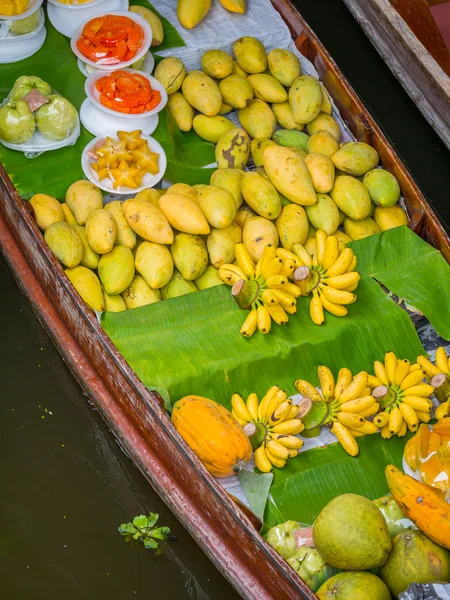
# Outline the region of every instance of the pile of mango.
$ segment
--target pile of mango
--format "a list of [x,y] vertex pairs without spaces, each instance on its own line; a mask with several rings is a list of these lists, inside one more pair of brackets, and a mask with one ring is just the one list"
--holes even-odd
[[[187,72],[181,60],[175,57],[166,57],[156,67],[155,76],[165,87],[169,96],[167,108],[182,131],[195,130],[203,139],[216,144],[216,160],[221,169],[242,169],[255,165],[259,178],[254,177],[254,185],[264,177],[274,186],[277,200],[269,215],[254,210],[264,217],[273,220],[279,217],[282,207],[291,203],[304,206],[309,223],[308,241],[298,242],[312,246],[316,229],[323,229],[330,235],[343,228],[341,238],[345,241],[355,240],[407,223],[407,215],[397,203],[400,197],[400,186],[392,174],[377,167],[379,158],[375,148],[360,142],[341,143],[340,125],[332,115],[332,105],[325,87],[314,77],[302,74],[300,62],[294,54],[284,49],[274,49],[267,54],[260,41],[251,37],[242,37],[233,44],[234,57],[221,50],[208,50],[201,58],[201,69]],[[286,164],[296,164],[288,173],[296,175],[294,190],[285,185],[288,178],[279,176]],[[241,128],[223,115],[236,109]]]

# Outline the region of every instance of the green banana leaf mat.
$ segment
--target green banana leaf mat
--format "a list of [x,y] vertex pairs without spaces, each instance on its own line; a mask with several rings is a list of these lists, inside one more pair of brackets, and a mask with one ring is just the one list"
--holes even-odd
[[[21,196],[25,199],[31,198],[35,193],[44,192],[62,200],[70,184],[80,179],[85,178],[81,166],[81,155],[84,148],[94,137],[82,126],[80,136],[75,145],[44,153],[33,159],[26,158],[23,153],[9,149],[0,144],[0,161]],[[46,22],[47,36],[44,45],[35,55],[22,61],[1,65],[0,90],[0,102],[7,96],[18,76],[29,75],[39,76],[70,101],[79,110],[86,96],[84,89],[85,77],[80,71],[77,65],[77,60],[70,47],[70,40],[57,32],[47,18]],[[174,183],[181,181],[192,184],[209,183],[211,170],[202,168],[214,162],[214,146],[202,140],[195,132],[191,132],[186,136],[182,136],[177,126],[164,109],[160,115],[160,121],[157,129],[152,135],[163,147],[167,155],[168,163],[165,177]],[[162,16],[165,37],[162,45],[154,49],[155,52],[185,45],[177,30]],[[132,4],[146,6],[157,12],[147,0],[133,0]],[[155,61],[159,60],[156,54]]]

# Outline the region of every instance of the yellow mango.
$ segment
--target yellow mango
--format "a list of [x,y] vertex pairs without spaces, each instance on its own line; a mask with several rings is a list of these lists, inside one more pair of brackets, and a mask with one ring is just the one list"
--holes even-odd
[[100,254],[105,254],[111,251],[116,240],[117,230],[116,222],[112,214],[104,209],[98,209],[93,212],[86,221],[85,232],[88,243],[92,250]]
[[289,204],[284,206],[279,216],[276,221],[276,225],[281,245],[288,250],[292,249],[293,244],[298,243],[303,245],[306,240],[308,232],[308,219],[304,208],[296,204]]
[[210,10],[212,0],[178,0],[177,7],[177,14],[180,24],[187,29],[192,29],[201,22]]
[[100,255],[92,250],[89,245],[86,236],[85,231],[85,227],[77,224],[71,226],[78,232],[83,244],[83,256],[79,264],[90,269],[95,270],[98,268],[99,261],[100,259]]
[[314,119],[307,124],[307,131],[310,136],[319,131],[327,131],[333,135],[338,142],[340,138],[341,134],[340,130],[339,125],[335,119],[330,115],[323,112],[320,112]]
[[239,14],[244,14],[246,10],[246,0],[219,0],[222,6],[229,11],[232,12]]
[[75,217],[70,209],[67,204],[68,203],[63,203],[60,205],[63,211],[66,222],[71,226],[77,224]]
[[219,229],[227,227],[232,223],[236,214],[236,204],[235,199],[231,192],[218,186],[210,185],[202,189],[198,195],[200,207],[210,225]]
[[144,241],[139,247],[136,253],[135,260],[136,271],[143,277],[148,286],[152,289],[159,289],[166,285],[172,277],[174,266],[172,256],[169,250],[166,246],[152,242]]
[[398,181],[392,174],[385,170],[380,168],[372,169],[364,175],[363,183],[368,190],[372,201],[375,204],[384,207],[388,207],[393,205],[399,200],[401,191]]
[[93,271],[83,266],[75,266],[77,267],[65,269],[65,272],[71,282],[81,297],[88,306],[95,311],[100,312],[104,311],[105,309],[104,299],[100,282],[98,278]]
[[317,196],[307,167],[303,159],[293,149],[277,146],[275,147],[269,147],[264,150],[264,168],[269,179],[278,191],[294,203],[306,206],[315,204],[317,201]]
[[44,236],[46,242],[52,252],[63,265],[70,268],[76,267],[82,260],[84,250],[82,240],[77,231],[65,222],[62,221],[51,224],[45,231]]
[[265,49],[262,43],[254,37],[244,36],[235,41],[233,45],[233,50],[236,62],[243,71],[251,74],[264,72],[267,67],[267,57]]
[[266,147],[278,145],[273,140],[267,139],[253,139],[251,143],[251,153],[253,161],[256,167],[261,167],[263,164],[263,153]]
[[215,153],[215,157],[219,168],[235,168],[242,169],[247,163],[250,152],[250,141],[247,133],[244,129],[236,127],[225,134],[220,138],[216,146]]
[[212,229],[210,234],[207,239],[206,243],[210,261],[215,268],[219,268],[222,264],[231,264],[235,259],[235,244],[241,242],[242,236],[241,228],[234,222],[229,226],[222,229]]
[[161,293],[159,289],[154,290],[149,287],[142,276],[136,274],[130,285],[121,295],[126,305],[127,309],[137,308],[146,305],[157,302],[161,300]]
[[370,197],[365,187],[357,178],[345,175],[336,177],[333,188],[330,194],[332,198],[340,210],[348,217],[353,220],[358,221],[365,219],[370,214],[371,208],[371,204]]
[[[146,189],[142,190],[135,196],[134,201],[137,202],[151,203],[158,208],[159,206],[159,200],[161,196],[160,192],[165,190],[158,190],[151,188]],[[122,204],[122,210],[124,210],[123,202]]]
[[195,70],[188,73],[182,83],[182,91],[183,95],[188,102],[192,106],[200,112],[208,116],[213,116],[219,113],[222,105],[222,95],[216,82],[210,77],[201,71]]
[[208,223],[199,205],[187,196],[171,192],[166,194],[160,198],[159,205],[161,210],[164,214],[170,225],[175,229],[186,233],[197,234],[207,234],[211,231]]
[[253,261],[257,262],[261,257],[263,250],[266,245],[271,244],[277,247],[279,241],[277,228],[273,222],[264,218],[259,216],[255,216],[246,220],[242,232],[242,240],[250,255]]
[[312,256],[315,254],[316,250],[316,242],[315,237],[313,237],[309,236],[303,245],[306,251]]
[[124,246],[114,246],[111,251],[101,256],[98,267],[98,274],[103,287],[107,294],[113,295],[117,295],[123,292],[130,285],[135,273],[134,259],[133,254],[129,248]]
[[219,89],[222,95],[223,101],[230,106],[237,109],[246,108],[254,96],[253,88],[246,78],[236,74],[233,74],[220,81],[219,85]]
[[304,159],[310,173],[314,188],[317,193],[322,193],[324,194],[330,192],[333,187],[335,172],[334,166],[331,160],[323,154],[315,153],[307,155]]
[[375,149],[367,144],[360,142],[349,142],[344,145],[337,153],[333,155],[332,160],[336,168],[345,173],[356,177],[361,176],[374,168],[378,164],[379,158],[378,154]]
[[267,179],[261,175],[253,171],[244,173],[241,182],[241,189],[243,197],[247,203],[256,213],[265,218],[270,220],[274,220],[280,215],[281,209],[281,203],[279,195],[273,184]]
[[149,9],[145,7],[137,5],[133,6],[129,6],[129,11],[136,13],[143,17],[149,24],[151,28],[152,32],[152,38],[151,47],[155,47],[160,46],[164,39],[164,30],[163,25],[159,17],[153,12]]
[[236,223],[243,229],[245,224],[247,220],[253,217],[257,216],[251,208],[244,203],[238,210],[235,217],[234,222]]
[[84,225],[91,213],[95,210],[103,208],[103,197],[99,188],[87,180],[80,180],[75,182],[68,188],[65,198],[67,205],[73,214],[76,220],[79,225]]
[[233,110],[233,107],[225,102],[223,100],[222,103],[221,108],[218,114],[221,115],[227,114]]
[[321,112],[331,115],[332,113],[332,106],[330,98],[328,92],[325,87],[321,82],[320,84],[322,92],[322,103]]
[[105,311],[108,312],[122,312],[128,309],[124,301],[121,295],[109,295],[103,290],[104,303]]
[[178,233],[170,249],[175,267],[180,273],[184,280],[188,281],[192,281],[196,279],[205,271],[208,264],[208,253],[204,242],[200,236],[183,233]]
[[202,290],[219,285],[223,284],[223,283],[218,276],[218,270],[210,264],[205,271],[200,277],[195,280],[195,283],[198,289],[198,290]]
[[202,70],[209,76],[216,79],[223,79],[232,73],[233,69],[233,59],[228,53],[222,50],[212,49],[207,51],[202,55],[201,62]]
[[269,105],[264,101],[257,99],[253,99],[246,108],[240,109],[238,112],[238,116],[240,123],[250,137],[259,139],[264,138],[271,138],[275,130],[277,125],[275,117]]
[[249,75],[247,80],[253,88],[254,94],[255,97],[269,103],[286,102],[288,97],[286,91],[276,78],[264,73]]
[[325,130],[321,130],[312,134],[306,144],[306,149],[308,153],[316,153],[323,154],[329,158],[331,158],[339,149],[339,145],[335,137],[329,131]]
[[136,234],[129,226],[124,216],[122,202],[120,201],[113,201],[105,205],[105,210],[109,212],[113,216],[116,223],[117,231],[115,242],[116,245],[124,246],[132,250],[136,243]]
[[44,231],[54,223],[66,221],[64,211],[59,201],[51,196],[44,194],[36,194],[31,198],[30,203],[33,208],[35,220],[39,228]]
[[287,102],[273,103],[271,107],[273,112],[275,115],[278,125],[282,128],[286,130],[297,130],[301,131],[304,127],[304,125],[299,124],[294,121],[293,111],[290,103],[286,101]]
[[225,117],[218,115],[212,116],[212,117],[204,115],[197,115],[193,121],[193,128],[200,137],[208,141],[216,144],[219,141],[220,137],[235,127],[234,123]]
[[182,61],[178,58],[173,56],[169,56],[160,61],[156,67],[153,75],[164,87],[168,95],[170,95],[178,91],[181,87],[186,75],[186,70]]
[[297,78],[293,83],[289,91],[289,99],[293,112],[295,122],[301,124],[307,124],[314,120],[320,112],[322,104],[322,93],[320,85],[317,79],[309,75],[304,75]]
[[335,234],[340,224],[340,218],[339,211],[335,202],[328,194],[317,193],[318,200],[316,204],[305,208],[307,216],[309,221],[315,229],[322,229],[329,235]]
[[379,227],[381,231],[383,231],[404,225],[407,225],[408,221],[408,217],[402,207],[398,205],[388,206],[389,207],[376,206],[373,212],[373,218]]
[[141,202],[131,199],[123,202],[123,209],[125,218],[128,224],[139,236],[148,241],[164,244],[169,244],[173,242],[173,232],[165,216],[160,209],[149,202]]
[[168,284],[161,289],[161,295],[163,300],[165,300],[181,296],[190,293],[198,291],[198,289],[194,281],[188,281],[183,278],[179,271],[175,269],[172,277]]
[[270,51],[267,57],[269,70],[272,76],[276,78],[280,82],[282,86],[289,88],[297,78],[301,76],[301,67],[298,58],[288,50],[278,48]]
[[229,191],[235,199],[236,211],[240,207],[243,201],[241,190],[241,185],[242,173],[239,169],[225,168],[226,169],[221,168],[216,170],[212,175],[210,181],[210,185],[219,187]]
[[[198,194],[196,190],[191,186],[187,184],[183,183],[174,184],[164,192],[168,194],[180,194],[188,197],[194,202],[198,205]],[[159,207],[159,202],[158,205]]]
[[342,242],[346,244],[352,241],[352,240],[347,234],[342,231],[338,229],[334,232],[334,234],[337,238],[339,242]]
[[370,217],[357,221],[351,219],[347,217],[344,221],[344,230],[347,235],[353,240],[358,240],[375,234],[381,231],[379,227],[375,221]]
[[181,131],[187,132],[192,129],[193,121],[195,112],[191,105],[186,100],[181,92],[175,92],[168,96],[167,109],[174,119]]
[[233,67],[232,74],[234,75],[238,75],[244,78],[246,78],[248,75],[237,63],[234,59],[233,61]]

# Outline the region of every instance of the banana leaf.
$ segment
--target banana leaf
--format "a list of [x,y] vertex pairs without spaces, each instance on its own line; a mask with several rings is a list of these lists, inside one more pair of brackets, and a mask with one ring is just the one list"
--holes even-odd
[[[448,315],[450,304],[450,268],[441,253],[420,238],[405,225],[367,238],[362,241],[350,243],[358,257],[358,270],[363,277],[369,275],[385,285],[388,289],[424,314],[432,324],[441,337],[450,340],[450,320]],[[360,243],[364,243],[364,251],[359,254],[358,249]]]
[[335,497],[344,493],[355,493],[373,500],[382,496],[389,492],[384,473],[385,468],[389,463],[401,467],[404,447],[410,436],[403,438],[393,437],[389,440],[385,440],[378,434],[357,438],[360,449],[358,457],[350,457],[339,444],[335,443],[322,448],[317,448],[302,452],[295,459],[291,459],[283,469],[273,469],[274,478],[264,516],[264,522],[268,528],[290,519],[311,525],[324,506]]
[[[73,182],[84,177],[81,165],[81,154],[83,149],[94,137],[82,127],[80,136],[75,145],[44,153],[33,159],[26,158],[23,153],[8,149],[0,144],[0,161],[21,196],[27,200],[36,193],[43,192],[63,200],[67,189]],[[46,24],[47,37],[43,47],[34,55],[26,60],[1,66],[0,91],[0,100],[7,96],[15,81],[20,75],[34,75],[39,76],[70,101],[79,110],[86,96],[84,89],[85,78],[78,68],[76,58],[70,48],[69,40],[55,30],[47,18]],[[183,148],[175,150],[177,135],[176,126],[168,130],[168,124],[163,111],[160,115],[160,123],[153,136],[159,140],[167,154],[168,160],[167,177],[174,177],[174,181],[183,181],[187,183],[209,183],[211,171],[202,167],[214,162],[214,150],[211,144],[202,140],[195,132],[187,136],[183,136]],[[166,19],[162,18],[165,36],[163,44],[155,49],[155,52],[185,44],[176,30]],[[134,0],[134,3],[154,9],[146,0]]]
[[[288,325],[284,327],[274,325],[269,335],[264,336],[258,333],[248,340],[239,335],[239,330],[246,313],[238,309],[231,297],[229,286],[224,285],[121,313],[103,313],[102,326],[146,386],[164,389],[172,403],[188,393],[210,397],[230,408],[230,396],[237,391],[245,395],[253,391],[261,395],[273,384],[278,384],[290,394],[294,392],[293,381],[300,376],[318,384],[316,371],[319,364],[327,364],[334,372],[345,365],[355,372],[368,368],[389,349],[414,362],[423,349],[413,325],[407,313],[391,300],[369,274],[364,274],[357,291],[358,301],[349,307],[349,317],[339,318],[327,314],[325,326],[319,327],[311,322],[309,315],[309,298],[299,298],[297,302],[297,314],[290,316]],[[366,252],[371,251],[372,245],[369,237],[355,245],[356,254],[363,265]],[[423,251],[429,252],[418,237],[414,236]],[[405,267],[394,262],[393,269]],[[403,236],[399,230],[390,236]]]

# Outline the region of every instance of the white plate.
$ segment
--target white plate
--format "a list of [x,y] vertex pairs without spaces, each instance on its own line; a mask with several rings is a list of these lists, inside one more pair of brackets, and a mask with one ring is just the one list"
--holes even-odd
[[[17,49],[21,43],[30,40],[34,37],[38,35],[43,28],[45,23],[45,14],[42,8],[38,9],[39,13],[39,22],[37,27],[32,31],[28,33],[24,34],[17,34],[11,33],[9,27],[9,23],[5,28],[7,32],[5,37],[0,37],[0,53],[2,48],[11,48],[14,44]],[[2,29],[2,23],[0,20],[0,29]],[[25,50],[25,43],[21,48]]]
[[23,60],[32,56],[43,46],[46,38],[46,27],[42,24],[37,33],[35,31],[25,35],[5,38],[0,41],[0,64],[11,63]]
[[[167,102],[167,93],[163,85],[153,77],[142,72],[127,68],[123,69],[115,69],[112,71],[98,71],[88,76],[85,83],[85,91],[90,101],[99,109],[115,117],[119,117],[124,119],[137,120],[144,118],[149,117],[158,113],[164,108]],[[119,112],[102,105],[100,101],[100,95],[96,88],[96,82],[103,77],[105,77],[118,70],[131,73],[137,73],[144,77],[149,81],[151,88],[160,92],[161,99],[158,105],[153,109],[140,114],[128,114]]]
[[123,61],[116,64],[104,64],[99,61],[95,62],[90,60],[81,53],[78,49],[76,43],[82,34],[83,28],[92,18],[88,19],[77,28],[71,39],[70,45],[72,50],[76,56],[86,63],[99,69],[106,70],[116,70],[129,66],[144,56],[150,47],[152,39],[152,31],[150,26],[146,20],[138,14],[128,11],[110,11],[102,14],[113,14],[117,16],[125,16],[136,22],[144,30],[144,39],[140,50],[130,61]]
[[151,135],[157,127],[159,119],[157,114],[149,117],[143,118],[139,120],[131,120],[123,118],[119,116],[111,116],[105,112],[96,107],[89,99],[85,99],[80,110],[80,119],[85,128],[92,134],[96,136],[102,136],[106,135],[113,130],[120,131],[133,131],[139,128],[145,135]]
[[28,7],[26,11],[18,15],[12,16],[0,15],[0,20],[8,20],[12,21],[22,19],[27,17],[34,13],[42,4],[44,0],[31,0]]
[[[153,54],[149,50],[145,57],[144,62],[142,68],[139,72],[148,74],[149,76],[152,72],[154,67],[155,61]],[[85,62],[78,58],[77,61],[77,65],[82,74],[86,77],[92,74],[87,71]],[[96,73],[100,69],[94,68],[96,67],[91,67]]]
[[119,11],[127,10],[128,6],[128,0],[94,0],[88,4],[74,5],[65,5],[57,0],[48,0],[47,7],[47,11],[49,19],[57,31],[68,37],[72,37],[78,27],[90,19],[103,14],[107,11]]
[[[91,182],[104,191],[117,194],[124,195],[136,194],[144,189],[154,187],[162,178],[167,166],[167,160],[164,150],[158,142],[149,136],[145,135],[140,136],[147,141],[149,146],[150,150],[159,154],[159,166],[160,170],[157,175],[146,174],[142,181],[143,185],[137,188],[123,187],[119,189],[114,189],[112,181],[108,179],[104,179],[99,181],[96,173],[91,166],[92,161],[88,155],[88,151],[101,141],[106,136],[102,135],[97,137],[88,144],[84,149],[82,155],[81,162],[84,173]],[[118,138],[116,133],[110,133],[109,137],[117,140]]]

